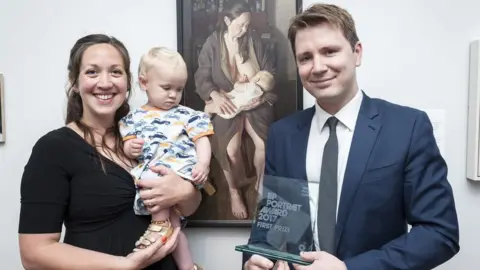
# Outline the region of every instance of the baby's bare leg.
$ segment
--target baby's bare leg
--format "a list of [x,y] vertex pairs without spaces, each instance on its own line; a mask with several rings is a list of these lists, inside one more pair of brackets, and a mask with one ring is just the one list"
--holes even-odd
[[194,269],[194,264],[186,236],[183,231],[180,231],[177,240],[178,241],[176,249],[172,252],[172,255],[176,263],[178,269],[181,270],[190,270]]
[[[152,243],[152,241],[160,241],[165,242],[173,231],[170,220],[170,209],[162,209],[158,211],[154,212],[150,212],[148,208],[148,201],[142,203],[140,207],[145,213],[143,214],[150,214],[152,220],[150,224],[145,232],[135,244],[136,247],[140,249],[144,248]],[[142,175],[142,179],[158,179],[159,175],[149,170]],[[165,228],[169,228],[166,231]]]
[[[170,217],[170,209],[168,208],[164,209],[162,209],[156,212],[151,212],[152,221],[156,222],[156,223],[165,221],[169,221]],[[142,178],[143,179],[155,179],[159,178],[158,174],[153,172],[149,170],[149,171],[146,172]],[[157,240],[159,239],[157,238],[156,238]]]
[[170,217],[170,210],[168,209],[163,209],[161,210],[157,211],[159,212],[152,213],[152,220],[155,221],[164,221],[169,219]]
[[[180,231],[177,240],[177,245],[176,249],[172,253],[173,257],[179,270],[190,270],[194,269],[194,264],[187,238],[183,231]],[[172,215],[172,226],[175,228],[180,226],[180,218],[176,215]]]
[[173,233],[173,229],[170,220],[170,212],[168,209],[164,209],[157,212],[151,214],[152,219],[151,223],[145,232],[135,244],[136,248],[142,249],[148,246],[152,243],[156,241],[160,241],[164,242],[167,241],[169,236]]

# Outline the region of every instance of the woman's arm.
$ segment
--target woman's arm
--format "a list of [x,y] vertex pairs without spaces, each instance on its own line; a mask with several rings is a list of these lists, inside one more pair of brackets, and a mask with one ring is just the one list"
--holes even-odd
[[258,62],[260,66],[260,70],[263,70],[268,72],[274,76],[275,76],[276,72],[275,62],[274,61],[272,53],[265,48],[265,46],[257,32],[252,32],[252,35],[251,35],[255,52]]
[[82,270],[86,269],[93,270],[113,270],[128,269],[128,260],[124,257],[115,256],[88,250],[75,247],[67,244],[59,243],[61,233],[49,233],[47,234],[20,234],[19,239],[20,253],[23,266],[27,270],[45,269],[54,270]]
[[271,86],[270,88],[262,98],[262,100],[268,102],[272,106],[276,102],[278,98],[278,94],[274,86],[275,82],[276,70],[275,63],[271,53],[264,46],[258,34],[253,33],[252,38],[254,45],[254,47],[258,60],[260,66],[260,70],[264,71],[269,73],[271,82],[269,83]]
[[59,243],[61,233],[41,234],[20,234],[20,248],[22,263],[25,269],[30,270],[43,269],[56,270],[61,270],[65,269],[72,270],[80,269],[99,270],[140,270],[162,259],[173,251],[177,244],[177,239],[180,228],[176,228],[167,242],[157,241],[146,248],[131,253],[127,257],[115,256],[79,248],[67,244]]
[[69,173],[64,169],[65,155],[65,149],[69,149],[68,145],[62,145],[63,140],[52,134],[48,134],[41,138],[34,146],[30,157],[25,167],[21,182],[21,204],[19,224],[19,243],[22,262],[26,269],[66,269],[70,270],[81,269],[126,269],[125,258],[117,257],[71,246],[59,242],[63,223],[69,202],[70,192]]
[[214,57],[214,42],[216,40],[212,34],[206,41],[203,46],[199,54],[198,59],[198,68],[195,73],[194,77],[195,83],[195,90],[201,98],[205,101],[211,100],[210,94],[211,96],[212,91],[217,91],[220,89],[213,83],[212,73]]

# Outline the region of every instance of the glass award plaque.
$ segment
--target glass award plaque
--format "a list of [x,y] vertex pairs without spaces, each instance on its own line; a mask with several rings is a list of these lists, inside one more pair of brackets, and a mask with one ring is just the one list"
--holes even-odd
[[298,255],[302,251],[312,251],[313,247],[312,224],[315,224],[310,215],[310,204],[309,185],[316,185],[318,188],[318,183],[310,183],[305,180],[265,175],[260,187],[256,213],[252,224],[249,244],[236,246],[234,250],[252,255],[257,254],[274,261],[279,260],[302,265],[308,265],[312,262],[305,261]]

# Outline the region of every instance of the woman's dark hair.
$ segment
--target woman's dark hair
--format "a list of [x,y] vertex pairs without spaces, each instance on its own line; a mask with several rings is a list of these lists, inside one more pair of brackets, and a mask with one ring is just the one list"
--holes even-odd
[[[128,160],[123,150],[123,141],[121,137],[118,124],[119,120],[129,112],[130,108],[128,101],[129,96],[130,98],[132,76],[130,70],[130,57],[128,51],[122,42],[113,37],[101,34],[92,34],[83,37],[77,40],[70,52],[70,56],[68,66],[68,72],[69,86],[67,90],[68,101],[67,105],[66,124],[75,123],[84,135],[84,139],[96,148],[101,147],[107,155],[111,156],[112,152],[117,154],[123,160]],[[83,108],[82,99],[79,93],[75,90],[77,87],[83,56],[86,50],[90,47],[98,44],[107,44],[111,45],[118,50],[121,55],[127,78],[127,98],[115,114],[113,126],[107,129],[100,142],[95,140],[93,128],[87,125],[81,121],[83,114]],[[107,136],[112,136],[115,142],[114,147],[107,145],[106,140]],[[103,168],[105,167],[99,152],[98,155]]]
[[[242,0],[230,0],[225,3],[222,10],[219,15],[217,26],[217,33],[221,41],[223,39],[223,35],[227,30],[227,26],[224,20],[225,17],[229,18],[231,22],[232,21],[240,16],[245,12],[251,13],[251,9],[249,5],[246,1]],[[250,27],[245,34],[238,39],[239,45],[239,51],[242,58],[244,62],[249,59],[249,52],[248,41],[250,34]]]

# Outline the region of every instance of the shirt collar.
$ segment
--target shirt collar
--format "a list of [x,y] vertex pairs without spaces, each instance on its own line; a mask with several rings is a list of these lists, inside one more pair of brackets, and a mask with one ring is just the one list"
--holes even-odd
[[[339,111],[334,115],[348,130],[352,132],[354,131],[357,119],[363,99],[363,95],[362,91],[358,90],[355,96]],[[320,131],[322,130],[326,122],[332,115],[328,113],[319,106],[317,102],[315,102],[315,117]]]

